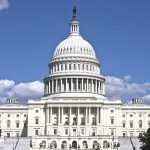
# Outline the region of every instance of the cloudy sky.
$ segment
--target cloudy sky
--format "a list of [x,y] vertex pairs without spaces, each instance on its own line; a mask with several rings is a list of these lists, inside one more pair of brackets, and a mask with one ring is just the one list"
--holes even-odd
[[59,42],[68,36],[69,30],[69,22],[71,18],[71,12],[74,5],[77,7],[78,20],[80,21],[80,27],[81,35],[92,44],[100,61],[102,69],[102,73],[106,78],[106,95],[112,99],[120,99],[124,102],[134,97],[142,97],[148,104],[150,101],[150,53],[150,0],[127,0],[123,1],[117,0],[97,0],[93,1],[81,0],[33,0],[0,0],[0,101],[4,102],[6,98],[18,98],[20,101],[25,103],[27,99],[38,98],[43,95],[43,78],[48,72],[48,63],[52,57],[54,51]]

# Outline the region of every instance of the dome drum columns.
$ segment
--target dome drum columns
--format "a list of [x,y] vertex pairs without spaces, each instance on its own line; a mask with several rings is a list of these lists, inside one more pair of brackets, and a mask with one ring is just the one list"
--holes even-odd
[[105,95],[104,90],[104,81],[98,80],[99,79],[82,78],[56,78],[58,79],[53,79],[46,81],[45,82],[45,96],[48,95],[58,93],[62,93],[60,92],[64,93],[65,91],[65,93],[70,92],[78,92],[89,93],[93,93]]

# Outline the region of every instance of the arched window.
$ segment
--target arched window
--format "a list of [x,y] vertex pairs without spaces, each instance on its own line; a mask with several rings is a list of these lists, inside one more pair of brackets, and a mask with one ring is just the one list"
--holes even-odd
[[16,128],[19,128],[19,122],[16,122]]
[[83,141],[83,149],[87,149],[88,147],[87,141]]
[[66,141],[62,141],[62,147],[61,145],[62,149],[66,149],[67,147],[67,142]]
[[52,148],[57,148],[57,144],[56,141],[52,141]]
[[40,144],[41,149],[42,148],[46,148],[46,141],[42,141]]
[[103,148],[108,148],[108,142],[107,141],[103,141]]
[[133,128],[133,122],[130,122],[130,128]]
[[7,128],[10,128],[11,124],[11,121],[9,120],[7,120]]
[[141,119],[140,121],[139,119],[139,128],[142,128],[142,124],[143,124]]

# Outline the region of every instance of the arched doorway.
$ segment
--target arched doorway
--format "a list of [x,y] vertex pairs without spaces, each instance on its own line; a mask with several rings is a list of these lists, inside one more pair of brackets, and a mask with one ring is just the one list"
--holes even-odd
[[52,141],[52,147],[53,149],[57,148],[57,144],[56,141]]
[[42,148],[46,148],[46,141],[42,141],[40,144],[41,149]]
[[66,141],[62,141],[62,149],[66,149],[67,147],[67,142]]
[[107,141],[103,141],[103,148],[108,148],[107,142],[108,143]]
[[77,149],[77,142],[75,141],[72,142],[72,147],[73,149]]
[[83,141],[82,145],[83,143],[82,147],[83,149],[87,149],[88,148],[87,141]]
[[97,148],[98,146],[98,145],[97,141],[93,141],[93,148]]

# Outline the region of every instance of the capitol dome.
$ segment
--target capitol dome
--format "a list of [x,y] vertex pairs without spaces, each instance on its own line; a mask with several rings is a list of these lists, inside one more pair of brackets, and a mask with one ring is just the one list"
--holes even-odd
[[62,41],[57,47],[54,53],[54,58],[57,57],[62,57],[67,55],[78,56],[83,55],[85,57],[89,57],[94,58],[96,57],[95,52],[93,48],[87,41],[82,38],[82,36],[78,35],[70,34],[68,38]]
[[91,94],[92,93],[98,95],[105,95],[105,81],[104,77],[100,74],[100,65],[93,48],[90,44],[90,43],[83,39],[79,32],[79,23],[76,18],[76,9],[74,6],[73,12],[72,19],[70,23],[70,33],[68,37],[59,44],[58,45],[55,50],[52,60],[48,63],[49,69],[49,73],[44,79],[45,88],[45,92],[44,96],[55,95],[59,95],[63,97],[65,97],[67,93],[68,95],[73,94],[79,94],[80,96],[87,95],[87,93]]
[[70,56],[83,56],[89,58],[96,59],[97,61],[96,57],[95,52],[93,48],[90,43],[83,39],[79,32],[79,23],[76,19],[76,10],[74,7],[72,19],[70,23],[70,35],[57,46],[55,50],[53,58],[56,58]]

